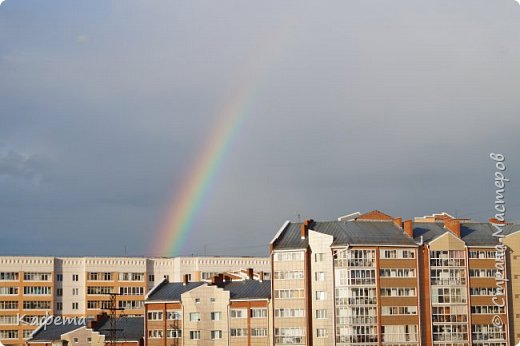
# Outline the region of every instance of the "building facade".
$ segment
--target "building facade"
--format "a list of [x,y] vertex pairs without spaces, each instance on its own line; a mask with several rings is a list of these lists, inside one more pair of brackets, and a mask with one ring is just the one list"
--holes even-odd
[[[497,261],[501,256],[499,239],[493,235],[496,229],[489,223],[479,223],[454,218],[446,213],[404,221],[377,211],[368,213],[348,215],[336,221],[319,222],[311,220],[300,223],[286,222],[271,242],[272,279],[273,339],[274,345],[374,345],[395,346],[408,345],[463,346],[469,345],[498,346],[512,345],[519,341],[520,331],[519,296],[520,275],[518,271],[520,256],[519,226],[508,225],[504,232],[504,243],[508,245],[504,255],[507,260],[497,269]],[[510,277],[508,290],[507,281],[500,286],[499,275]]]
[[151,346],[230,345],[249,345],[256,346],[271,345],[270,331],[272,327],[272,318],[270,312],[271,284],[269,280],[263,280],[262,276],[256,281],[252,275],[245,280],[235,281],[226,276],[221,275],[214,278],[211,283],[203,282],[188,282],[187,277],[183,282],[171,283],[165,281],[152,290],[147,296],[145,302],[145,345]]
[[269,275],[270,262],[268,258],[246,257],[187,257],[165,258],[103,257],[40,257],[4,256],[0,259],[0,341],[6,345],[21,345],[37,327],[35,321],[44,318],[48,315],[72,317],[92,317],[108,310],[111,304],[111,294],[115,294],[115,306],[120,309],[119,313],[131,316],[144,314],[144,297],[149,290],[165,278],[172,281],[180,281],[184,275],[188,275],[189,279],[197,281],[209,278],[216,273],[251,268],[258,272],[262,271]]

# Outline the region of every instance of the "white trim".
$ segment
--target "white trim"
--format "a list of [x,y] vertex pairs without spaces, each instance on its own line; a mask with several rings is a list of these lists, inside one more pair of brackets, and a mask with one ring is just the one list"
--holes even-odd
[[357,212],[352,213],[338,217],[337,220],[338,221],[350,221],[354,220],[357,216],[361,216],[362,215],[361,212],[357,211]]
[[278,239],[281,234],[287,227],[291,222],[290,220],[287,220],[282,226],[271,241],[270,244],[274,244],[274,242]]
[[[181,300],[156,300],[158,301],[150,300],[152,301],[147,301],[143,304],[152,304],[157,303],[161,304],[174,303],[181,303]],[[153,311],[155,310],[150,310]]]
[[437,241],[443,237],[444,237],[447,235],[451,236],[452,237],[460,242],[464,244],[465,247],[467,247],[465,242],[460,238],[458,237],[449,230],[445,228],[445,233],[444,233],[441,235],[440,235],[429,242],[430,245]]
[[154,291],[158,289],[158,287],[164,283],[168,283],[169,281],[165,278],[163,278],[163,280],[157,284],[145,295],[144,300],[148,299],[149,295],[154,292]]

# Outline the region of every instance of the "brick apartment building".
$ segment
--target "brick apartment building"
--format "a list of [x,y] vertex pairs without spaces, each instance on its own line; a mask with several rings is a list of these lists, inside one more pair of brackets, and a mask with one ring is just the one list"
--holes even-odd
[[[506,225],[504,243],[508,246],[505,270],[511,279],[509,287],[498,298],[510,303],[500,308],[493,303],[493,297],[498,293],[495,279],[498,238],[493,236],[495,230],[490,223],[479,223],[454,218],[446,213],[405,221],[376,211],[361,215],[357,213],[327,222],[308,220],[303,223],[286,222],[271,242],[272,273],[272,304],[274,325],[272,338],[274,345],[382,345],[386,346],[417,345],[459,346],[468,345],[497,346],[511,345],[520,341],[520,280],[520,226]],[[495,314],[503,322],[500,328],[494,325]]]
[[271,284],[269,280],[263,280],[262,273],[255,281],[252,268],[248,278],[237,281],[226,275],[215,276],[210,283],[202,282],[189,282],[186,276],[183,282],[170,283],[166,280],[151,291],[147,296],[145,302],[145,345],[149,346],[198,345],[241,345],[258,346],[271,345],[270,331],[272,327],[272,318],[270,312]]
[[[47,315],[62,316],[93,317],[103,312],[107,312],[110,305],[110,293],[116,293],[116,304],[122,314],[129,316],[144,314],[144,296],[153,287],[165,278],[172,281],[181,281],[182,275],[188,275],[189,279],[197,281],[210,278],[217,273],[252,268],[256,271],[263,271],[268,275],[270,264],[269,258],[247,257],[186,257],[164,258],[112,257],[65,257],[4,256],[0,258],[0,342],[6,345],[22,345],[37,327],[31,324],[35,317],[41,318]],[[19,323],[18,317],[23,317],[27,323]]]

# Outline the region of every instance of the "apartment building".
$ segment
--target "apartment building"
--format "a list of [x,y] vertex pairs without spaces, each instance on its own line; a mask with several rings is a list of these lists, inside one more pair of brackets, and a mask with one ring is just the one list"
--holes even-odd
[[221,275],[214,277],[211,282],[189,282],[186,275],[183,282],[169,283],[166,279],[147,295],[145,302],[145,345],[150,346],[189,345],[234,345],[238,346],[246,345],[259,346],[270,345],[270,331],[272,327],[272,317],[270,313],[271,284],[269,280],[264,280],[262,275],[255,281],[252,270],[248,278],[238,281],[233,280],[228,276]]
[[119,313],[130,316],[144,314],[144,296],[153,287],[164,279],[179,281],[185,275],[194,280],[208,278],[217,273],[228,271],[239,271],[245,268],[253,268],[258,272],[262,271],[269,275],[270,263],[269,258],[253,257],[186,257],[164,258],[114,257],[48,257],[2,256],[0,260],[0,341],[6,345],[22,345],[36,327],[34,321],[49,315],[73,317],[87,316],[92,317],[110,309],[112,297]]
[[[520,314],[513,311],[520,303],[517,292],[497,287],[496,266],[498,240],[490,223],[478,223],[455,218],[445,213],[404,221],[376,210],[366,214],[355,213],[333,221],[318,221],[308,220],[303,223],[286,222],[271,242],[272,279],[273,339],[274,345],[300,344],[305,345],[383,345],[387,346],[410,345],[460,346],[467,345],[503,346],[512,344],[519,337],[510,337],[510,329],[518,333]],[[505,244],[511,244],[507,252],[512,254],[503,266],[506,273],[514,262],[520,260],[518,234],[520,226],[508,225],[505,231]],[[514,290],[520,283],[520,275],[515,267],[513,278],[510,283]],[[511,303],[501,307],[496,305],[493,300],[497,296]]]

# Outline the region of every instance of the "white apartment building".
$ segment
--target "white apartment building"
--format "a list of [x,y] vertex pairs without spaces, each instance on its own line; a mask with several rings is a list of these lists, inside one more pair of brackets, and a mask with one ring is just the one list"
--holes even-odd
[[270,258],[258,257],[185,257],[163,258],[127,257],[46,257],[24,256],[0,256],[0,341],[6,345],[22,345],[36,327],[30,324],[37,318],[43,318],[48,315],[73,317],[78,316],[92,317],[110,308],[111,294],[115,294],[116,307],[122,309],[117,312],[127,315],[144,315],[144,297],[149,290],[165,278],[172,282],[180,282],[185,274],[191,282],[209,279],[217,273],[253,268],[254,272],[264,272],[269,279],[270,267]]

